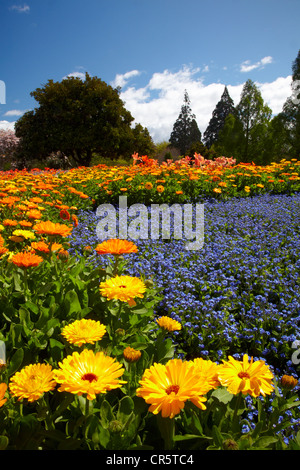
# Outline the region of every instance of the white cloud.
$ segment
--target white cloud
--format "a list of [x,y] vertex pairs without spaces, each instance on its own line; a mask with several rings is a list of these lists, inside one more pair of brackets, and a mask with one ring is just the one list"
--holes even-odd
[[18,5],[14,5],[10,7],[11,10],[15,10],[20,13],[26,13],[30,11],[30,7],[28,5],[24,4],[23,6]]
[[81,80],[85,80],[85,73],[79,72],[73,72],[69,74],[68,75],[63,77],[63,79],[67,79],[69,77],[80,78]]
[[130,78],[140,75],[141,72],[137,71],[139,70],[133,70],[128,72],[127,72],[124,74],[117,74],[114,80],[110,85],[116,88],[117,87],[123,87],[126,85]]
[[1,121],[0,122],[0,129],[9,130],[15,131],[14,130],[15,122],[9,122],[5,120]]
[[254,82],[260,90],[263,98],[265,102],[269,105],[272,110],[273,114],[275,115],[282,111],[282,107],[287,98],[292,95],[292,90],[291,86],[292,82],[292,76],[285,77],[278,77],[275,81],[268,83],[262,83]]
[[[193,69],[185,66],[177,72],[165,70],[161,73],[154,73],[148,82],[144,87],[128,87],[121,91],[120,96],[125,105],[137,122],[147,128],[155,143],[169,139],[174,124],[180,112],[183,102],[184,90],[187,90],[190,99],[192,112],[196,115],[196,120],[202,135],[206,129],[216,105],[220,99],[226,84],[218,83],[204,84],[202,78],[196,77],[200,69]],[[274,81],[269,83],[256,83],[261,92],[263,98],[275,114],[280,112],[285,101],[291,94],[291,76],[278,78]],[[244,83],[237,85],[227,85],[229,93],[236,106],[239,102]]]
[[24,111],[19,110],[13,109],[15,110],[11,110],[4,113],[4,116],[8,117],[13,116],[21,116],[26,112]]
[[259,61],[251,65],[251,62],[248,60],[244,61],[241,65],[240,67],[240,71],[244,73],[244,72],[248,72],[258,68],[264,68],[264,66],[273,62],[273,58],[270,56],[266,56]]

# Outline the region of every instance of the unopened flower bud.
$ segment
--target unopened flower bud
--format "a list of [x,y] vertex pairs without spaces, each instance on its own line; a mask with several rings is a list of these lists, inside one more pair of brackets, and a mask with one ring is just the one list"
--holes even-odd
[[282,387],[288,390],[290,390],[294,389],[298,382],[298,380],[292,376],[287,375],[283,375],[281,379],[281,383]]
[[118,420],[114,420],[109,423],[109,431],[112,433],[117,433],[121,432],[123,428],[123,424],[119,421]]
[[223,441],[223,446],[224,450],[238,450],[238,446],[237,442],[232,439],[225,439],[227,440]]

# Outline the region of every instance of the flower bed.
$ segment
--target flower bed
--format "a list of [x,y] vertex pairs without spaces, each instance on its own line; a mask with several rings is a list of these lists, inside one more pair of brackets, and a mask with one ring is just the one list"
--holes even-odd
[[[66,172],[3,172],[0,179],[1,229],[0,248],[1,310],[0,333],[0,447],[10,449],[104,449],[108,450],[171,449],[189,451],[197,449],[300,449],[297,356],[294,343],[299,337],[299,217],[299,163],[286,161],[263,168],[253,165],[236,165],[226,159],[209,166],[197,155],[194,167],[185,159],[176,164],[170,162],[160,167],[145,157],[140,160],[135,156],[137,164],[128,168],[110,168],[103,166],[80,168]],[[197,251],[186,250],[185,240],[134,240],[100,243],[95,231],[98,220],[94,209],[103,202],[116,203],[126,193],[129,204],[137,202],[149,205],[158,202],[203,202],[205,214],[204,247]]]

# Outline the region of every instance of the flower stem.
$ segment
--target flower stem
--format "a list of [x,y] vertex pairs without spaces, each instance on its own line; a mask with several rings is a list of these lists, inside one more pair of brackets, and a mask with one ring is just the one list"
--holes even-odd
[[164,441],[164,450],[172,450],[174,447],[175,425],[175,423],[174,418],[163,418],[161,414],[157,415],[157,420],[158,426],[160,430],[161,435]]

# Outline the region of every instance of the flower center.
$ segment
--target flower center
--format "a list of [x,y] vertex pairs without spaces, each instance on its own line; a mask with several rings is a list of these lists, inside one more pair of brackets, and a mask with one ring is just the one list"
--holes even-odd
[[126,285],[121,285],[118,287],[122,288],[126,288]]
[[248,378],[249,380],[250,376],[247,372],[240,372],[238,375],[238,377],[242,379],[247,378]]
[[172,393],[177,394],[179,390],[180,386],[179,388],[179,385],[170,385],[166,390],[166,392],[168,395]]
[[87,373],[82,376],[82,380],[86,380],[90,382],[90,383],[97,380],[97,376],[95,374],[91,373]]

